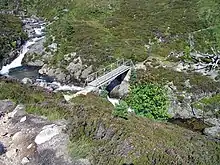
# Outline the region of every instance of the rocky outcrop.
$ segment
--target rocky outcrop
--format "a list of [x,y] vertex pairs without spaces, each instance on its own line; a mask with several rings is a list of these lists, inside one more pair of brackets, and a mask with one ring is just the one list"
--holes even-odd
[[0,117],[0,128],[1,132],[0,137],[0,165],[18,165],[22,164],[33,165],[38,165],[45,164],[56,165],[61,164],[66,165],[75,164],[69,156],[67,147],[69,142],[68,135],[63,132],[66,128],[66,121],[58,121],[54,123],[50,122],[44,118],[38,117],[31,115],[26,114],[24,105],[17,105],[15,109],[12,110],[15,105],[14,103],[8,100],[0,101],[0,105],[2,105],[0,109],[1,116]]
[[203,132],[204,134],[215,138],[218,139],[220,139],[220,126],[215,126],[213,127],[205,128]]
[[39,73],[43,75],[47,75],[51,77],[53,77],[59,82],[64,83],[68,83],[72,81],[80,83],[80,82],[83,83],[84,81],[91,72],[92,74],[93,69],[92,65],[88,66],[84,65],[83,64],[81,57],[77,56],[76,55],[75,53],[72,53],[65,55],[63,61],[59,62],[61,63],[65,63],[66,64],[66,68],[61,68],[45,64],[43,66],[39,71]]
[[129,90],[129,82],[125,81],[124,81],[119,85],[118,85],[115,87],[113,89],[110,93],[110,97],[113,98],[122,98],[128,94]]
[[[127,72],[125,76],[122,75],[122,79],[123,79],[121,83],[119,82],[120,84],[115,86],[112,90],[110,89],[110,97],[115,98],[122,98],[126,96],[129,92],[129,86],[130,86],[129,82],[131,75],[131,70]],[[112,87],[109,87],[109,89],[110,88]],[[113,83],[112,85],[114,85]],[[108,87],[106,88],[108,89]],[[116,83],[117,85],[117,82]]]

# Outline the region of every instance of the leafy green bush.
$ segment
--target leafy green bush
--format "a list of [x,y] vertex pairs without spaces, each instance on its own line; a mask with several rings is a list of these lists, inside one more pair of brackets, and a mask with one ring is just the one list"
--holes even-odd
[[114,110],[113,113],[114,116],[119,117],[126,119],[127,119],[128,111],[128,106],[126,102],[125,101],[121,101],[119,102],[121,103],[116,105]]
[[169,103],[168,98],[166,92],[164,88],[158,85],[152,84],[137,84],[131,88],[131,91],[129,95],[126,99],[126,101],[131,108],[134,109],[134,110],[137,115],[144,116],[149,118],[162,120],[165,119],[169,118],[169,116],[167,112],[168,104]]

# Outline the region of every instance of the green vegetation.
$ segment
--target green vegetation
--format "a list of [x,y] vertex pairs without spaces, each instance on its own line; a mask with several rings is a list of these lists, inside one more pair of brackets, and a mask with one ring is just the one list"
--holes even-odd
[[[172,82],[176,86],[178,91],[185,91],[190,92],[194,94],[210,93],[214,93],[219,91],[220,89],[220,83],[215,81],[208,77],[198,73],[192,72],[185,73],[176,71],[171,68],[166,68],[160,67],[156,68],[148,66],[147,65],[146,70],[147,71],[141,70],[140,69],[137,73],[137,78],[136,82],[139,83],[147,83],[145,82],[152,83],[157,83],[162,85],[166,85],[167,83]],[[186,79],[187,81],[188,79],[191,86],[191,88],[187,87],[185,84]]]
[[[80,0],[63,1],[57,0],[27,0],[29,1],[22,0],[19,7],[26,10],[28,14],[36,14],[54,22],[47,29],[47,46],[52,42],[52,36],[56,37],[54,42],[59,43],[58,51],[50,62],[53,65],[57,65],[63,58],[64,54],[75,52],[82,57],[84,63],[96,65],[94,67],[100,67],[109,63],[116,58],[126,57],[136,61],[144,61],[149,55],[156,56],[166,56],[173,52],[180,52],[184,51],[188,48],[193,51],[211,52],[210,46],[218,48],[220,35],[219,26],[220,24],[219,13],[220,4],[215,0],[194,0],[190,1],[180,0],[139,0],[135,1],[131,0],[88,0],[84,1]],[[189,41],[189,34],[193,36],[194,40],[194,46],[190,48]],[[147,49],[146,45],[151,45],[151,49]]]
[[204,98],[195,103],[194,104],[195,108],[197,108],[203,110],[204,112],[208,112],[211,111],[214,115],[214,117],[219,118],[220,118],[220,94],[215,94],[217,95],[212,95],[214,96]]
[[62,95],[44,91],[44,89],[35,87],[28,86],[14,81],[8,80],[1,80],[0,83],[0,100],[7,99],[11,100],[18,104],[22,103],[26,105],[26,111],[33,114],[47,116],[49,120],[54,120],[62,118],[64,118],[66,114],[65,107],[62,101],[63,96]]
[[167,112],[169,104],[168,98],[166,93],[165,89],[160,86],[153,84],[138,84],[132,87],[128,97],[127,96],[126,101],[131,108],[134,109],[134,110],[137,115],[144,116],[149,118],[163,120],[169,118],[168,112]]
[[73,141],[69,143],[69,153],[71,154],[72,158],[76,159],[80,159],[85,158],[91,154],[93,149],[92,143],[91,139],[90,141],[87,137],[81,137],[81,139],[77,141]]
[[112,113],[114,116],[119,117],[126,119],[127,119],[128,112],[128,108],[129,108],[126,102],[124,101],[120,101],[120,103],[116,105],[114,111]]
[[[155,161],[159,165],[176,163],[177,164],[185,164],[218,165],[220,155],[220,144],[194,132],[182,128],[168,123],[152,121],[152,120],[134,115],[128,115],[126,120],[120,118],[116,118],[111,115],[115,108],[106,99],[90,94],[86,96],[80,96],[73,99],[71,104],[63,102],[61,97],[57,94],[49,93],[42,90],[41,88],[37,89],[30,86],[21,85],[16,82],[1,79],[0,84],[0,99],[11,99],[18,103],[22,103],[27,106],[34,102],[38,102],[35,107],[44,106],[44,111],[38,108],[36,108],[30,112],[40,115],[50,116],[50,113],[44,113],[49,110],[52,111],[62,102],[62,105],[57,111],[59,114],[59,119],[67,118],[69,122],[68,131],[70,138],[69,150],[74,159],[87,158],[94,164],[106,164],[111,165],[127,163],[133,163],[139,165],[150,164]],[[49,103],[50,108],[48,109],[45,103]]]

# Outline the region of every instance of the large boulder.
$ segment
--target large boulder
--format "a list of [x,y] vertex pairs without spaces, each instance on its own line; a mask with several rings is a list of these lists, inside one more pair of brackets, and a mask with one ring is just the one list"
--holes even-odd
[[220,126],[213,126],[215,127],[205,128],[203,132],[203,133],[209,136],[211,136],[215,138],[220,139]]
[[89,74],[92,73],[93,69],[92,65],[88,67],[82,71],[81,76],[82,79],[86,79]]
[[129,82],[128,81],[124,81],[119,85],[118,85],[115,87],[113,89],[110,93],[110,97],[115,98],[121,98],[128,94],[129,90]]
[[75,59],[74,58],[73,62],[69,63],[69,64],[66,68],[69,73],[74,76],[75,79],[78,79],[82,71],[82,67],[83,67],[81,58],[79,57]]
[[13,110],[14,106],[15,108],[15,103],[9,100],[0,100],[0,113],[5,113],[5,112]]
[[27,53],[28,54],[35,54],[42,55],[45,51],[44,44],[46,40],[47,39],[43,38],[39,40],[35,42],[36,43],[28,47],[29,49]]

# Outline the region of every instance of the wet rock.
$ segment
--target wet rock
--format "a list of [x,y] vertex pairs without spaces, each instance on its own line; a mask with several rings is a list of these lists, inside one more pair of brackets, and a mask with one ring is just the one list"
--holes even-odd
[[41,60],[33,60],[35,61],[31,61],[27,63],[27,65],[34,66],[43,66],[44,64],[45,63]]
[[205,128],[203,132],[203,133],[209,136],[211,136],[215,138],[220,139],[220,126],[213,126],[215,127]]

